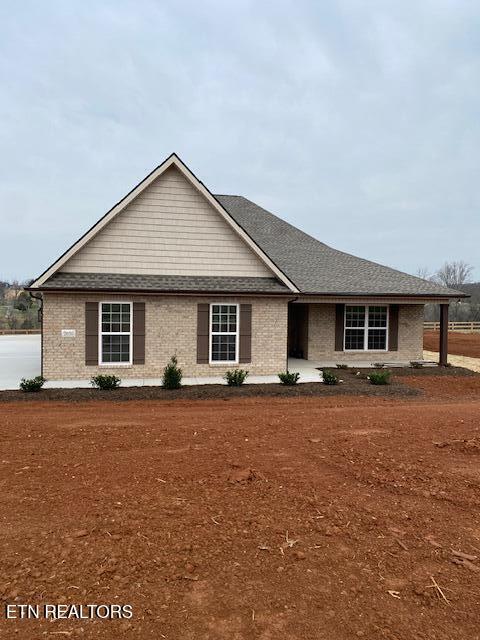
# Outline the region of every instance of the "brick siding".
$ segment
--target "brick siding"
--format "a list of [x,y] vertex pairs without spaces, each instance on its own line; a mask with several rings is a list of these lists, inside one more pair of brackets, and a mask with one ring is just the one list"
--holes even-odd
[[[132,296],[115,296],[50,293],[44,294],[44,374],[47,379],[86,379],[98,373],[115,373],[123,378],[160,378],[171,355],[176,354],[185,377],[220,376],[236,365],[212,365],[196,363],[197,304],[201,302],[214,302],[218,300],[197,296],[135,296],[134,300],[146,302],[145,364],[117,367],[85,365],[85,301],[133,300]],[[334,351],[335,329],[335,304],[311,304],[309,315],[308,348],[309,360],[353,363],[363,361],[407,361],[422,358],[423,340],[423,305],[399,305],[399,320],[398,351],[382,352],[338,352]],[[222,298],[219,302],[252,304],[252,363],[237,366],[248,369],[252,375],[271,375],[285,370],[287,345],[287,300],[272,297]],[[62,338],[61,329],[76,329],[76,338]]]
[[399,305],[399,316],[398,351],[361,351],[356,353],[335,351],[334,347],[335,341],[335,304],[311,304],[309,311],[308,354],[310,360],[345,363],[386,361],[397,362],[406,362],[422,358],[423,344],[423,327],[424,305]]
[[[146,302],[145,364],[115,367],[85,365],[85,301],[133,300],[132,296],[94,295],[49,293],[44,294],[44,374],[47,379],[86,379],[98,373],[114,373],[123,378],[158,378],[162,376],[163,368],[175,352],[185,377],[217,376],[236,366],[249,370],[252,375],[275,374],[286,369],[287,331],[287,300],[270,297],[232,297],[217,299],[221,303],[252,303],[252,363],[238,365],[212,365],[196,363],[197,343],[197,304],[201,302],[217,302],[215,298],[191,296],[135,296],[134,300]],[[61,329],[76,329],[76,338],[61,337]]]

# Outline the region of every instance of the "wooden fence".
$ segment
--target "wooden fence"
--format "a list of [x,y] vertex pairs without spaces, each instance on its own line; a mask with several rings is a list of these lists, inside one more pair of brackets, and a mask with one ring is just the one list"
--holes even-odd
[[[466,322],[452,321],[448,323],[449,331],[470,332],[480,332],[480,321],[468,321]],[[440,327],[440,322],[427,322],[427,320],[424,324],[424,329],[438,331]]]
[[27,334],[28,335],[39,334],[41,333],[40,329],[0,329],[0,335],[23,335]]

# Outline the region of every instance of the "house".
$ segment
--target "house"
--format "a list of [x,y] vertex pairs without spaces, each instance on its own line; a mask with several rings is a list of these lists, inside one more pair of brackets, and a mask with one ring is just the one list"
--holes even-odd
[[310,361],[315,365],[338,363],[407,362],[422,358],[423,304],[434,301],[441,304],[441,363],[446,364],[447,350],[446,338],[449,300],[464,294],[329,247],[241,196],[213,195],[174,153],[152,172],[108,212],[31,285],[30,292],[41,292],[43,300],[43,333],[42,356],[43,375],[49,380],[86,379],[97,373],[117,373],[123,378],[159,378],[170,356],[175,353],[186,377],[217,376],[239,365],[257,375],[275,374],[288,368],[288,357]]

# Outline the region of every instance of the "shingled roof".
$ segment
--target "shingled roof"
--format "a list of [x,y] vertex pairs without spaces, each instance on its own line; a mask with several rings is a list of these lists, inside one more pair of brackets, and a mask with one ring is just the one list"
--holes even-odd
[[140,292],[163,292],[167,293],[178,292],[205,293],[247,293],[288,294],[292,292],[275,278],[253,277],[194,276],[170,275],[148,275],[97,273],[81,273],[57,272],[47,280],[42,289],[47,290],[108,291]]
[[319,241],[242,196],[222,195],[214,196],[233,218],[276,265],[294,284],[303,294],[358,295],[385,295],[465,297],[465,293],[451,289],[367,260],[339,251]]
[[[172,154],[151,172],[37,278],[29,289],[70,290],[111,290],[130,291],[220,293],[250,293],[281,294],[285,293],[334,296],[412,296],[429,298],[464,297],[469,295],[336,250],[319,241],[242,196],[222,195],[214,196],[180,159],[176,154]],[[104,273],[80,273],[62,272],[63,265],[108,224],[131,202],[170,167],[175,167],[198,191],[236,233],[264,263],[272,274],[271,278],[158,275],[140,275]]]

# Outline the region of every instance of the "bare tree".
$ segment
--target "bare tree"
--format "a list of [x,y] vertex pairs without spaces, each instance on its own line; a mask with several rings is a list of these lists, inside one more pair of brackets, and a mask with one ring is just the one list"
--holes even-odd
[[9,286],[10,289],[14,294],[15,299],[23,288],[23,286],[19,280],[15,279],[16,280],[13,280]]
[[424,279],[425,280],[430,280],[432,279],[432,275],[429,268],[425,266],[420,266],[422,267],[418,267],[418,268],[415,275],[420,278]]
[[436,272],[435,277],[436,281],[448,287],[457,288],[469,281],[470,274],[473,270],[473,267],[464,261],[453,261],[451,262],[445,262],[443,266]]
[[14,312],[16,311],[10,307],[9,309],[7,309],[6,317],[5,318],[7,326],[10,329],[16,329],[20,328],[20,320],[18,312]]

